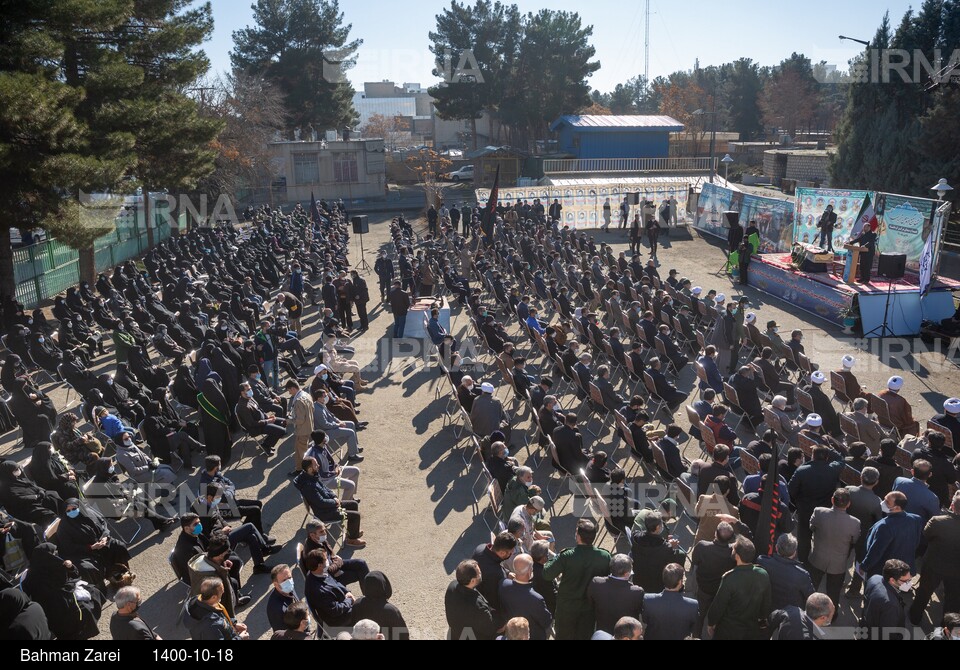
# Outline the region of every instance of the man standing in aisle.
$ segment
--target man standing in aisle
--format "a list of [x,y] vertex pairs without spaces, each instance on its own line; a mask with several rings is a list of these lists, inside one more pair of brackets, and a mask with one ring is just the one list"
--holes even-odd
[[290,379],[285,387],[291,398],[290,403],[290,420],[294,429],[295,468],[288,476],[295,477],[300,474],[302,462],[309,448],[311,436],[314,431],[314,412],[313,403],[308,393],[304,391],[296,380]]

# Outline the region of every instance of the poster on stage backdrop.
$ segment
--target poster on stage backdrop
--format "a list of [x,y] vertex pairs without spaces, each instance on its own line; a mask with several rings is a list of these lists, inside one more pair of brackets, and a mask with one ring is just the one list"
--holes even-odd
[[735,196],[743,196],[739,193],[736,193],[730,189],[708,183],[703,186],[699,201],[695,225],[699,229],[716,236],[726,239],[728,234],[728,229],[723,216],[725,212],[737,209],[734,205]]
[[746,194],[712,184],[705,184],[701,194],[697,214],[696,227],[708,233],[725,239],[729,232],[722,214],[727,211],[738,211],[741,215],[741,222],[745,227],[751,221],[756,221],[761,233],[761,244],[760,253],[777,253],[790,251],[793,241],[794,203],[782,200]]
[[796,220],[794,228],[794,240],[806,244],[819,244],[820,232],[817,226],[828,206],[832,205],[838,218],[833,240],[834,248],[841,256],[847,254],[843,249],[849,238],[868,193],[867,191],[805,188],[796,189]]
[[[614,182],[603,184],[564,187],[548,186],[531,187],[501,188],[499,196],[500,202],[505,205],[512,204],[525,200],[531,203],[538,198],[547,208],[556,198],[563,207],[561,225],[576,229],[595,229],[604,225],[604,203],[609,199],[611,208],[611,228],[619,227],[620,205],[626,197],[640,192],[642,198],[655,202],[658,208],[666,200],[676,200],[676,222],[682,226],[691,222],[687,210],[689,186],[686,182],[633,185]],[[485,204],[490,194],[490,189],[478,189],[476,193],[477,202]],[[631,206],[630,221],[639,212],[639,208]]]
[[889,194],[884,194],[885,204],[880,220],[881,226],[878,249],[881,253],[906,255],[908,268],[913,271],[918,271],[925,244],[923,234],[926,226],[931,223],[936,201]]
[[741,222],[746,228],[750,221],[755,221],[760,231],[761,237],[760,254],[783,253],[789,252],[792,248],[794,237],[795,204],[791,201],[746,194],[744,194],[740,208]]

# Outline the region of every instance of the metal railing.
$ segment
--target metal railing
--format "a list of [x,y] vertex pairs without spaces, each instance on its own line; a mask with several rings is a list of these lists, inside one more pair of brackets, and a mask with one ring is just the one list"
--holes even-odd
[[[707,173],[711,172],[711,158],[684,158],[674,157],[668,158],[606,159],[549,159],[544,161],[544,174],[636,173],[653,172],[661,173],[666,172]],[[716,166],[716,159],[713,159]]]
[[[16,297],[27,309],[33,309],[42,302],[65,291],[69,287],[78,285],[80,280],[79,267],[79,252],[55,239],[13,250]],[[146,232],[140,230],[138,234],[119,228],[95,241],[94,247],[94,262],[97,273],[133,258],[138,258],[149,250]],[[169,238],[171,234],[170,226],[159,221],[154,231],[154,242],[158,243]]]

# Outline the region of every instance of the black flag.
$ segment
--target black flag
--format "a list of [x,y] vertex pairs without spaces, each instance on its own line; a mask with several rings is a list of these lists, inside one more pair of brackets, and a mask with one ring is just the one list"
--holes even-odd
[[498,165],[495,179],[482,219],[482,228],[487,240],[487,244],[492,244],[499,200],[500,165]]
[[763,491],[758,524],[755,530],[755,544],[758,556],[772,556],[776,543],[776,530],[780,514],[778,459],[775,455],[770,461],[769,467],[765,477],[766,481],[762,485]]

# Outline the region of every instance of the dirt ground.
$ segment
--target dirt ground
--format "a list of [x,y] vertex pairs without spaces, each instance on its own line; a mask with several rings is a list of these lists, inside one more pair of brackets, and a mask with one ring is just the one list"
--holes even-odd
[[[400,608],[416,639],[442,639],[446,633],[442,596],[456,565],[489,539],[489,532],[479,516],[471,490],[479,474],[477,463],[466,473],[451,428],[442,428],[446,397],[435,398],[438,374],[410,345],[391,352],[392,316],[374,301],[371,307],[371,330],[354,343],[372,390],[361,395],[361,419],[371,424],[360,436],[365,449],[359,493],[367,549],[342,551],[342,556],[364,558],[372,569],[385,572],[393,583],[393,603]],[[787,333],[795,327],[805,329],[807,354],[824,369],[836,369],[842,356],[851,353],[859,358],[855,372],[872,390],[879,390],[893,373],[906,376],[905,394],[921,423],[940,411],[944,399],[960,394],[956,364],[939,352],[918,349],[919,341],[862,342],[843,336],[839,330],[774,298],[749,288],[745,292],[761,324],[775,318]],[[282,442],[274,459],[248,458],[229,474],[246,496],[264,501],[264,520],[285,548],[270,563],[294,561],[296,542],[303,537],[304,508],[287,474],[292,468],[292,441]],[[141,616],[166,639],[186,638],[186,630],[175,627],[176,614],[187,588],[174,582],[167,560],[179,530],[158,536],[147,523],[133,548],[133,567],[144,596]],[[737,296],[742,292],[726,277],[713,273],[725,263],[718,244],[678,230],[660,252],[662,276],[672,267],[701,286]],[[269,638],[265,601],[271,587],[269,576],[251,576],[249,562],[243,570],[243,592],[252,595],[253,603],[239,614],[254,638]],[[574,507],[561,500],[554,508],[553,525],[560,549],[573,545]],[[376,249],[389,242],[389,217],[379,216],[365,240],[366,259],[372,266]],[[308,308],[304,323],[308,349],[317,343],[316,308]],[[15,433],[2,436],[0,454],[23,460],[30,454],[13,451]],[[627,248],[626,234],[622,231],[596,235],[619,251]],[[593,445],[612,453],[621,446],[608,428]],[[551,468],[544,463],[535,474],[535,482],[546,487]],[[686,392],[694,387],[694,372],[688,368],[678,386]],[[516,429],[512,452],[522,461],[527,457]],[[112,606],[101,617],[101,637],[107,639]],[[468,321],[455,310],[454,330],[462,335]],[[847,600],[843,601],[843,624],[854,625]],[[51,392],[59,408],[65,405],[65,393],[58,389]],[[376,277],[367,276],[372,298],[378,296]],[[196,489],[199,475],[196,471],[185,478],[190,488]],[[359,264],[359,243],[354,239],[351,260]],[[699,456],[696,444],[689,444],[687,458]],[[489,371],[482,379],[499,383],[499,375]],[[302,595],[303,576],[295,572],[298,593]],[[129,534],[133,522],[127,520],[122,527]],[[677,423],[686,427],[686,419],[678,414]],[[528,428],[530,419],[520,418],[521,425]],[[939,605],[930,608],[939,618]]]

